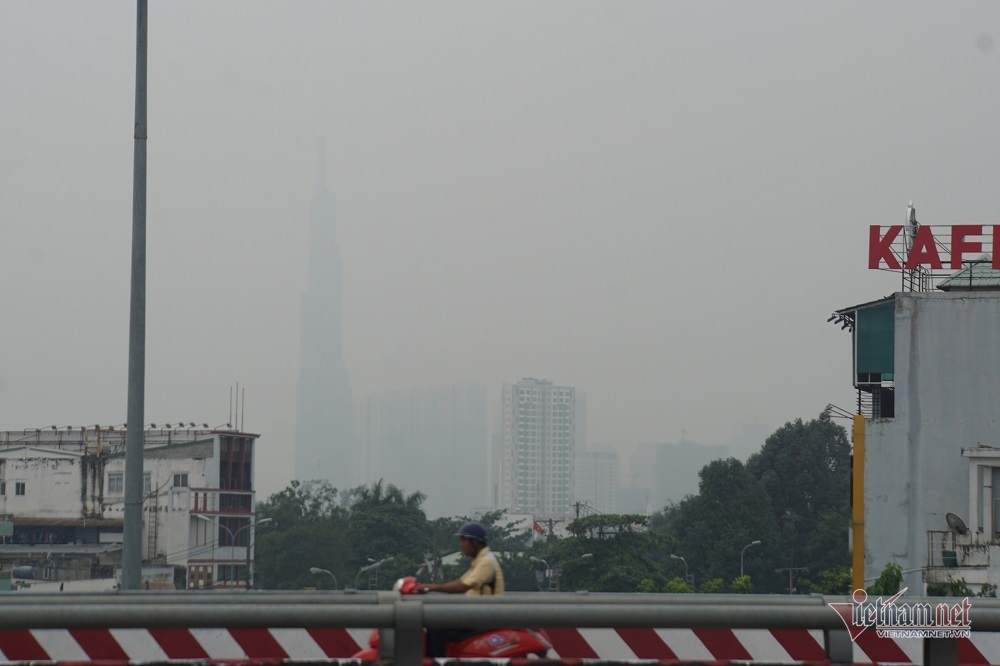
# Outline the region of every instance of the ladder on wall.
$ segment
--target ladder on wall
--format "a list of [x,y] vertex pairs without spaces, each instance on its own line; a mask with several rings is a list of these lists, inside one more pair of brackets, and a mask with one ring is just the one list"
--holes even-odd
[[156,549],[157,543],[158,521],[158,507],[156,494],[152,496],[149,500],[147,507],[148,519],[147,542],[147,560],[151,561],[155,560],[157,553]]

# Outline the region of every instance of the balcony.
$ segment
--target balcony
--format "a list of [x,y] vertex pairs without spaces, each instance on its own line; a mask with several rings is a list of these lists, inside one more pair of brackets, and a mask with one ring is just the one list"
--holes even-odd
[[1000,569],[992,571],[991,561],[1000,564],[1000,541],[981,541],[981,535],[974,533],[960,535],[951,530],[928,530],[927,535],[927,565],[923,572],[923,582],[929,584],[946,584],[962,580],[968,584],[978,586],[1000,580]]

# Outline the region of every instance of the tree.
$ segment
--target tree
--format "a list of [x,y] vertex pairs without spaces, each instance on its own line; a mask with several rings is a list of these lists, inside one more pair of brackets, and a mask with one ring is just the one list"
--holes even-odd
[[355,563],[362,565],[369,559],[381,560],[387,557],[404,558],[411,564],[422,562],[431,544],[431,534],[425,514],[420,507],[427,495],[417,492],[407,495],[399,488],[392,484],[385,484],[380,480],[367,486],[359,486],[350,492],[349,538],[353,541],[358,556]]
[[891,562],[887,563],[880,575],[866,590],[869,595],[890,596],[898,592],[903,579],[902,574],[902,567],[898,564]]
[[689,585],[683,578],[677,577],[667,582],[663,589],[663,593],[689,593],[693,592],[692,588]]
[[751,594],[753,590],[751,579],[747,574],[733,579],[729,589],[734,593],[741,594]]
[[270,589],[300,589],[307,586],[326,588],[332,585],[333,579],[328,576],[318,577],[308,572],[312,566],[330,570],[342,583],[350,571],[348,564],[355,558],[347,533],[347,512],[338,505],[336,489],[327,482],[303,482],[294,481],[286,488],[257,505],[257,519],[271,518],[272,522],[256,533],[255,552],[255,585]]
[[712,594],[717,594],[725,592],[725,584],[722,578],[716,578],[704,581],[699,590],[701,593]]
[[692,569],[691,573],[702,579],[720,578],[731,579],[739,574],[741,549],[747,544],[758,539],[762,544],[753,558],[748,558],[746,569],[762,578],[768,575],[774,577],[772,565],[766,570],[768,555],[774,558],[778,528],[769,498],[760,483],[737,458],[712,461],[700,471],[699,494],[686,498],[677,505],[667,508],[655,522],[677,545],[676,555],[685,557]]
[[826,595],[849,595],[853,593],[852,584],[851,569],[846,566],[840,566],[832,569],[827,569],[820,572],[819,577],[819,582],[811,585],[812,591]]
[[750,456],[745,467],[759,480],[768,496],[781,527],[779,543],[775,544],[786,557],[780,567],[806,567],[815,572],[849,564],[848,536],[851,447],[845,429],[831,421],[829,410],[824,412],[806,424],[800,419],[787,423],[768,437],[761,451]]

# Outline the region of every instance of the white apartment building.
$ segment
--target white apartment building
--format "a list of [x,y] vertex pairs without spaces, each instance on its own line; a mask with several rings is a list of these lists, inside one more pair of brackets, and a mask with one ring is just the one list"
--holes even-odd
[[504,384],[502,394],[501,438],[502,454],[501,490],[502,506],[512,512],[532,514],[540,519],[570,517],[573,501],[575,440],[577,435],[575,389],[568,386],[558,386],[547,380],[527,378],[513,384]]
[[[255,533],[254,448],[258,435],[191,425],[145,430],[143,493],[143,560],[145,564],[175,567],[186,588],[224,588],[245,587],[252,582],[251,563]],[[33,544],[113,544],[122,542],[125,481],[125,429],[96,427],[50,428],[0,432],[0,535],[0,561],[6,546]]]

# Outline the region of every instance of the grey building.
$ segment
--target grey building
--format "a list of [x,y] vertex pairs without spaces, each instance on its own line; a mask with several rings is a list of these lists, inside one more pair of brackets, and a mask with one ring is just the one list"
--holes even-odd
[[384,393],[355,403],[354,486],[381,480],[394,484],[409,493],[419,491],[428,495],[423,507],[429,517],[468,515],[489,501],[487,457],[487,390],[480,385],[456,385],[447,387],[426,388]]
[[341,489],[346,488],[352,479],[352,393],[343,351],[342,326],[342,262],[336,238],[335,199],[328,190],[326,182],[325,153],[321,150],[317,193],[312,200],[309,237],[308,283],[301,302],[300,323],[300,353],[295,442],[295,477],[300,480],[328,480]]
[[863,489],[863,503],[856,494],[854,504],[864,512],[854,514],[855,565],[865,579],[877,577],[888,562],[899,564],[904,572],[904,586],[919,590],[922,583],[943,584],[962,579],[976,591],[982,584],[1000,585],[1000,506],[996,489],[1000,483],[1000,421],[998,417],[1000,382],[1000,272],[974,265],[941,284],[937,292],[900,292],[886,298],[840,310],[830,317],[851,331],[853,381],[858,397],[854,434],[854,490]]

